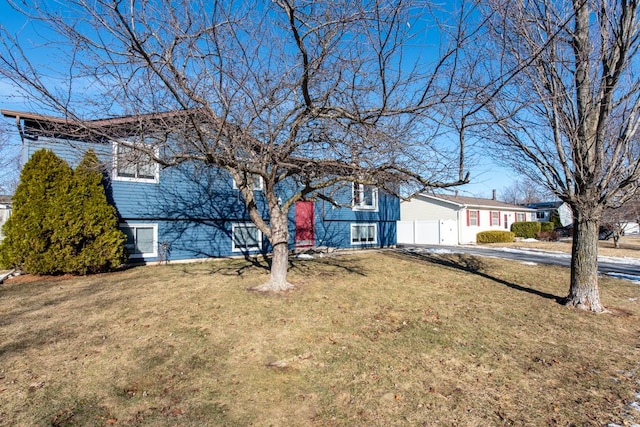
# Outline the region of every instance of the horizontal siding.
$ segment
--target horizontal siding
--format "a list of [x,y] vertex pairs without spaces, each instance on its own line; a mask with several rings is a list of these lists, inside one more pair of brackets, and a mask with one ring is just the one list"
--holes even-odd
[[457,209],[452,205],[437,200],[427,199],[422,199],[419,195],[414,198],[400,203],[400,216],[402,221],[435,220],[457,220]]
[[351,190],[349,189],[332,195],[338,203],[337,206],[327,201],[321,199],[316,202],[321,208],[321,214],[323,219],[329,221],[360,221],[364,222],[371,221],[396,221],[400,219],[400,207],[399,198],[380,191],[378,195],[378,208],[375,210],[354,210],[351,206]]
[[[79,163],[85,151],[91,148],[95,151],[106,172],[105,187],[108,199],[116,208],[121,223],[156,224],[158,229],[157,244],[167,243],[170,249],[170,260],[233,256],[240,253],[232,251],[231,234],[233,223],[250,221],[239,190],[233,188],[232,178],[226,171],[215,168],[206,168],[195,171],[185,166],[161,169],[158,182],[137,182],[113,180],[112,144],[87,143],[41,138],[37,141],[25,140],[25,160],[40,148],[50,149],[74,167]],[[374,211],[354,211],[351,207],[351,184],[345,184],[334,193],[341,206],[336,206],[319,198],[314,205],[316,245],[341,248],[364,247],[351,244],[351,223],[375,223],[377,231],[376,247],[396,245],[396,222],[400,217],[399,198],[380,192],[378,196],[378,209]],[[289,211],[290,248],[294,249],[295,235],[295,207]],[[263,218],[269,218],[266,202],[262,193],[257,192],[257,203]],[[284,200],[293,192],[282,183],[279,187]],[[263,252],[269,252],[271,248],[263,238]],[[148,262],[159,261],[158,257],[143,259]]]
[[[461,227],[461,234],[460,243],[474,243],[477,241],[476,236],[478,232],[494,230],[510,231],[512,224],[517,221],[516,212],[512,211],[506,211],[475,209],[471,210],[478,210],[480,215],[480,226],[467,226],[466,218],[467,218],[466,208],[461,214],[460,218],[462,222]],[[491,212],[499,212],[500,218],[499,225],[491,225]],[[534,214],[527,212],[520,212],[525,214],[525,218],[527,221],[531,221]],[[505,214],[507,217],[507,223],[505,228]]]
[[[122,181],[112,179],[112,146],[108,144],[86,143],[45,138],[35,141],[27,140],[25,154],[29,157],[36,151],[43,148],[51,150],[73,167],[77,166],[86,151],[93,148],[108,174],[105,186],[108,199],[116,207],[120,220],[144,219],[153,220],[169,218],[221,218],[233,220],[249,219],[239,190],[233,188],[233,181],[229,173],[215,168],[208,168],[193,174],[184,167],[161,169],[159,183]],[[257,201],[263,217],[268,217],[268,212],[263,196],[258,192]]]
[[[315,235],[316,239],[316,246],[323,247],[346,248],[377,247],[388,247],[397,245],[397,221],[325,221],[316,223]],[[360,244],[351,244],[351,224],[376,224],[377,234],[377,243],[366,245]]]
[[[239,221],[144,221],[128,220],[128,224],[133,225],[137,223],[152,224],[158,224],[158,236],[157,241],[158,249],[163,242],[167,243],[170,249],[169,260],[179,260],[218,257],[224,257],[241,255],[241,253],[232,251],[232,243],[231,236],[233,224]],[[387,247],[396,245],[396,221],[386,221],[376,222],[377,236],[377,243],[368,245],[352,245],[350,239],[351,224],[359,222],[335,221],[316,222],[315,229],[316,247],[348,248],[377,247]],[[295,249],[295,239],[294,224],[290,220],[290,232],[289,249]],[[268,241],[263,236],[262,253],[272,252]],[[160,256],[141,260],[147,262],[160,261]]]
[[88,143],[47,138],[42,137],[36,140],[25,139],[23,154],[23,164],[37,151],[44,148],[55,152],[56,155],[66,161],[71,167],[75,168],[79,163],[86,151],[92,148],[102,163],[111,158],[111,144]]

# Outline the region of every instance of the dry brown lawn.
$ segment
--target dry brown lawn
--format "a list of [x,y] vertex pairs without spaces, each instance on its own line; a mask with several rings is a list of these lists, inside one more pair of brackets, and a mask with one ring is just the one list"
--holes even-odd
[[405,425],[450,426],[554,425],[599,426],[612,422],[631,423],[638,414],[628,406],[638,390],[640,359],[640,290],[635,283],[602,277],[602,298],[612,314],[593,315],[566,308],[556,301],[567,292],[567,269],[456,255],[409,256],[396,251],[368,252],[293,262],[289,279],[298,285],[295,290],[279,295],[265,295],[246,290],[266,280],[266,269],[246,261],[230,260],[199,264],[140,267],[117,273],[85,277],[36,278],[23,275],[0,286],[0,425],[233,426],[382,426]]
[[[613,257],[621,257],[640,258],[640,236],[636,235],[630,236],[622,236],[620,240],[620,247],[615,249],[613,240],[599,241],[599,255]],[[523,241],[508,243],[482,244],[482,246],[497,247],[509,247],[523,249],[537,249],[571,253],[572,245],[571,239],[565,239],[555,242],[529,242]]]

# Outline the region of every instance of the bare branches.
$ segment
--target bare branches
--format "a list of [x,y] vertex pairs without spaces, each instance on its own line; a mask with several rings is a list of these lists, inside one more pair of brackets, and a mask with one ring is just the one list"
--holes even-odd
[[[10,45],[2,52],[6,74],[51,100],[52,107],[86,131],[96,132],[96,128],[85,126],[79,118],[104,117],[105,112],[141,117],[163,111],[200,111],[183,130],[171,126],[161,133],[185,133],[189,138],[176,138],[159,161],[168,166],[189,159],[250,171],[269,179],[293,174],[283,168],[290,156],[318,162],[316,169],[326,163],[342,161],[347,165],[361,165],[344,169],[361,176],[393,159],[399,170],[417,171],[404,177],[415,186],[447,186],[464,181],[464,149],[455,150],[448,164],[459,166],[453,175],[448,169],[438,180],[424,161],[434,150],[431,127],[433,123],[432,108],[452,96],[450,84],[440,87],[434,83],[440,79],[450,81],[440,74],[462,43],[470,37],[459,25],[451,45],[435,62],[435,69],[427,69],[411,59],[408,42],[415,34],[408,23],[421,19],[413,15],[424,7],[418,4],[377,0],[366,2],[312,2],[285,0],[267,4],[261,2],[230,6],[223,2],[186,2],[179,8],[167,0],[149,0],[137,3],[73,0],[66,16],[37,3],[31,17],[47,23],[66,45],[73,47],[75,61],[69,64],[72,78],[82,77],[101,94],[73,92],[71,102],[60,102],[44,83],[40,85],[35,68],[24,74],[22,64],[31,64],[26,54],[18,58],[6,57]],[[231,139],[224,129],[233,127],[240,129]]]
[[[638,53],[640,30],[640,19],[637,1],[593,0],[556,1],[552,0],[491,0],[485,10],[491,24],[488,41],[491,53],[484,63],[489,75],[486,79],[498,81],[496,95],[479,110],[482,136],[499,146],[497,153],[508,163],[534,180],[544,182],[548,189],[571,206],[575,220],[571,283],[567,304],[596,311],[602,311],[597,288],[597,225],[605,208],[617,205],[637,191],[640,180],[640,139],[636,133],[639,125],[640,87]],[[503,75],[504,67],[520,71],[505,80],[493,77]]]
[[[112,141],[128,155],[152,159],[159,165],[184,170],[216,170],[232,176],[242,195],[247,214],[273,246],[275,270],[286,269],[288,233],[287,216],[296,201],[318,197],[339,204],[332,197],[351,183],[370,184],[394,194],[458,185],[468,181],[464,160],[466,126],[456,128],[455,139],[441,138],[450,121],[444,120],[442,104],[467,95],[465,90],[455,94],[450,71],[456,68],[456,51],[476,33],[461,23],[455,23],[456,32],[441,34],[439,46],[427,46],[428,3],[417,1],[284,0],[231,2],[196,0],[143,0],[132,2],[105,0],[68,0],[62,12],[51,2],[37,2],[25,12],[54,35],[51,43],[63,47],[66,79],[63,86],[67,95],[60,98],[38,74],[38,66],[25,51],[14,57],[12,48],[21,42],[6,36],[0,51],[0,73],[18,82],[60,118],[5,112],[29,122],[32,135],[62,136],[70,140]],[[285,275],[272,271],[272,280],[281,289]],[[263,183],[259,196],[253,183],[256,176]],[[91,89],[78,91],[78,84]]]
[[523,1],[517,3],[496,1],[491,3],[490,13],[503,19],[492,19],[494,40],[509,40],[501,44],[501,55],[492,59],[515,66],[521,63],[523,71],[501,91],[501,95],[491,101],[486,110],[495,124],[486,128],[489,138],[502,143],[515,163],[524,155],[528,162],[534,162],[536,169],[527,171],[532,178],[542,179],[567,201],[588,197],[608,205],[616,194],[639,180],[637,158],[629,155],[638,150],[637,128],[640,96],[636,54],[638,48],[639,26],[637,1],[593,1],[575,0],[569,6],[563,2]]

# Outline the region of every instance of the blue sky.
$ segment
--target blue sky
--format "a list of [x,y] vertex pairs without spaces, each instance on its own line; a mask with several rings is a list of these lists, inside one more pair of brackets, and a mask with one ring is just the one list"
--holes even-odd
[[[457,188],[461,195],[467,195],[491,198],[493,188],[498,191],[498,198],[503,189],[518,179],[518,175],[511,171],[494,163],[490,153],[480,153],[471,161],[466,164],[471,173],[471,183]],[[0,77],[0,109],[5,109],[34,112],[44,112],[35,104],[21,96],[12,82],[4,77]],[[7,28],[12,33],[20,32],[21,37],[30,38],[34,33],[34,27],[27,19],[13,10],[6,2],[0,3],[0,16],[1,24]],[[19,150],[20,142],[15,125],[7,119],[2,118],[10,131],[12,147],[14,153]],[[40,49],[36,51],[35,61],[45,64],[50,61],[50,53],[45,49]]]

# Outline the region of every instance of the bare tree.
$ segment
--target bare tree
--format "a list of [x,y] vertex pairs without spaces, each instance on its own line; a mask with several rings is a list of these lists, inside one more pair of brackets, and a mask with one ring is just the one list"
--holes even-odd
[[[637,225],[640,228],[640,194],[636,194],[636,196],[628,201],[626,207],[629,216]],[[640,229],[638,230],[640,233]]]
[[[492,0],[482,5],[490,24],[483,72],[494,85],[484,94],[494,95],[488,99],[482,95],[477,98],[482,107],[484,123],[488,123],[482,130],[482,135],[496,144],[505,161],[532,179],[541,181],[561,199],[570,205],[574,213],[574,226],[570,289],[566,301],[567,305],[597,312],[605,311],[600,301],[597,277],[597,246],[599,222],[605,209],[622,203],[637,189],[640,176],[640,148],[636,132],[640,123],[639,36],[638,4],[637,0],[516,0]],[[519,71],[504,78],[504,69]]]
[[[441,40],[451,41],[428,52],[415,48],[426,44],[425,12],[431,8],[428,3],[371,0],[362,2],[294,0],[244,2],[147,0],[126,2],[107,0],[70,0],[62,13],[40,1],[21,10],[56,34],[49,41],[63,67],[58,67],[56,79],[44,76],[16,38],[4,31],[0,70],[51,111],[58,112],[67,131],[73,127],[92,136],[114,138],[106,129],[85,119],[126,114],[140,119],[138,128],[145,130],[146,146],[130,145],[168,167],[189,161],[227,170],[236,181],[251,219],[274,247],[270,279],[260,290],[281,290],[290,287],[286,280],[289,236],[286,215],[297,200],[320,196],[320,190],[349,182],[374,185],[393,194],[407,188],[446,187],[466,182],[462,144],[436,144],[443,128],[430,115],[431,108],[454,98],[446,71],[455,70],[457,49],[470,36],[461,25],[450,27],[452,38],[443,30]],[[269,215],[262,218],[254,189],[254,176],[261,176]],[[436,59],[427,61],[440,48]]]
[[528,179],[519,179],[503,189],[500,199],[504,202],[519,205],[526,205],[543,201],[547,195],[547,191],[534,183]]
[[605,210],[600,224],[606,229],[602,231],[610,234],[613,240],[615,249],[620,247],[620,237],[630,228],[632,229],[639,224],[640,216],[640,194],[637,194],[628,200],[623,204]]

